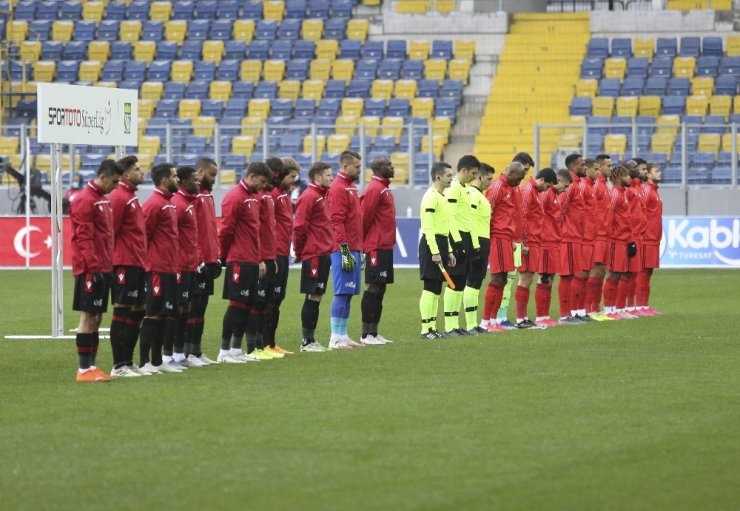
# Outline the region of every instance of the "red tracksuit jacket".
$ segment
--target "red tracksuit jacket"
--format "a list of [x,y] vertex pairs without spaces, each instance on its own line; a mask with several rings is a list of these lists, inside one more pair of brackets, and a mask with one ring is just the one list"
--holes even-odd
[[607,180],[604,176],[599,175],[594,186],[594,198],[596,202],[594,212],[596,225],[595,232],[595,240],[604,241],[608,241],[611,224],[611,199],[609,194],[609,190],[607,186]]
[[113,228],[113,212],[108,199],[100,188],[91,180],[78,194],[70,206],[70,215],[72,226],[73,272],[75,276],[87,273],[112,272]]
[[515,215],[520,215],[520,202],[515,195],[514,189],[510,186],[506,177],[502,173],[496,181],[492,183],[486,191],[485,196],[491,205],[492,209],[491,222],[491,238],[495,237],[511,241],[517,240],[521,239],[521,233],[517,233],[522,222],[514,220]]
[[643,241],[647,245],[659,245],[662,237],[662,214],[663,208],[662,201],[659,195],[657,185],[650,183],[645,183],[642,188],[646,211],[646,219],[647,221]]
[[636,179],[632,179],[631,186],[625,190],[630,208],[630,214],[631,220],[630,224],[632,228],[632,241],[638,242],[642,240],[646,227],[646,216],[644,200],[642,189],[642,180]]
[[541,192],[540,195],[543,207],[543,227],[541,241],[541,247],[547,249],[553,249],[558,248],[562,240],[561,231],[561,199],[565,193],[557,194],[554,188],[550,188],[547,192]]
[[243,179],[230,191],[225,196],[222,203],[222,224],[218,234],[220,258],[229,263],[233,262],[257,264],[261,261],[260,254],[260,238],[259,234],[260,220],[260,212],[259,195]]
[[631,224],[628,200],[626,195],[625,188],[619,185],[614,185],[609,192],[611,201],[612,219],[612,223],[610,231],[610,241],[614,242],[627,243],[633,241],[632,236]]
[[178,261],[177,268],[178,272],[194,272],[199,264],[203,261],[200,253],[199,244],[198,227],[196,217],[196,205],[197,195],[188,193],[181,189],[173,195],[172,202],[177,208],[178,230],[179,245],[178,246]]
[[326,198],[328,189],[311,183],[299,197],[296,208],[293,235],[293,246],[295,254],[299,260],[303,261],[318,256],[331,254],[333,243],[328,204]]
[[541,244],[543,225],[543,206],[536,180],[531,177],[521,188],[520,192],[522,201],[521,212],[523,219],[523,226],[522,243],[528,247],[537,247]]
[[571,185],[565,193],[561,203],[562,242],[577,243],[581,243],[583,239],[584,219],[584,200],[580,184],[581,178],[574,173],[571,173],[573,181]]
[[211,192],[202,187],[195,203],[196,221],[198,228],[198,243],[202,260],[206,263],[216,263],[219,255],[218,250],[218,235],[216,219],[215,204]]
[[586,244],[592,245],[595,238],[596,228],[596,200],[594,194],[594,189],[595,183],[590,177],[581,178],[581,190],[584,203],[583,224],[583,243]]
[[145,268],[147,272],[170,273],[177,274],[178,250],[178,226],[176,206],[171,202],[172,194],[160,190],[155,188],[153,193],[143,206],[147,239],[147,259]]
[[392,250],[396,240],[396,217],[394,198],[389,188],[390,180],[377,176],[373,176],[361,199],[364,242],[363,247],[364,253],[373,250]]
[[260,201],[259,212],[260,257],[260,260],[275,260],[276,256],[276,227],[274,199],[271,191],[266,190],[262,190],[258,196]]
[[331,227],[331,231],[333,238],[333,251],[338,251],[340,244],[348,244],[350,251],[361,251],[363,247],[363,223],[358,188],[354,185],[354,180],[340,171],[336,177],[329,189],[326,197],[329,206]]
[[109,195],[109,199],[113,214],[113,231],[115,235],[112,262],[113,266],[130,266],[144,268],[146,263],[147,245],[143,211],[135,193],[136,188],[126,181],[121,180],[118,185]]
[[282,191],[277,187],[271,191],[274,201],[275,212],[276,234],[275,239],[277,256],[283,256],[288,257],[290,254],[290,249],[293,225],[293,213],[289,191]]

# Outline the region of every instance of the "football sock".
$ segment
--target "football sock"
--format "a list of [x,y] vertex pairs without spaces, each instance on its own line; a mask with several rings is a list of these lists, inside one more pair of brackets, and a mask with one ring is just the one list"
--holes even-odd
[[619,281],[612,279],[606,279],[604,284],[603,293],[604,300],[605,312],[609,313],[612,312],[616,305],[616,300],[617,288],[619,284]]
[[302,329],[302,337],[305,339],[315,339],[315,330],[318,322],[320,302],[315,301],[305,298],[301,313]]
[[484,299],[484,306],[482,320],[486,321],[495,319],[494,312],[498,312],[493,310],[494,296],[495,292],[490,281],[486,288]]
[[128,324],[128,315],[129,309],[125,307],[114,307],[113,312],[109,335],[113,359],[113,367],[117,369],[125,365],[126,359],[126,332]]
[[129,310],[129,319],[126,332],[126,354],[124,362],[128,365],[133,365],[135,348],[138,340],[142,322],[145,312],[144,310]]
[[515,292],[516,310],[516,314],[517,322],[521,321],[527,317],[527,311],[530,292],[529,288],[521,286],[517,286]]
[[[142,358],[145,344],[151,348],[151,363],[156,366],[162,365],[162,349],[165,330],[165,320],[159,319],[145,318],[142,325],[141,336],[141,344]],[[147,357],[147,363],[150,357]]]
[[202,354],[202,347],[201,343],[204,327],[204,317],[192,317],[187,319],[187,330],[188,328],[187,336],[190,347],[189,352],[199,358]]
[[572,280],[572,276],[561,276],[558,286],[558,293],[560,312],[559,311],[560,318],[564,318],[569,317],[571,309],[570,304],[570,296]]
[[275,347],[275,334],[277,326],[277,321],[279,314],[279,310],[277,304],[269,302],[263,312],[263,326],[262,330],[263,334],[263,338],[266,346]]
[[550,310],[552,287],[553,286],[544,284],[538,283],[535,292],[536,314],[538,318],[549,318]]
[[593,277],[589,277],[586,284],[586,294],[585,306],[588,313],[596,312],[599,310],[599,306],[601,299],[601,288],[600,279]]
[[466,329],[471,330],[477,326],[478,308],[480,289],[469,286],[466,286],[463,292],[463,304],[465,311]]
[[380,300],[379,294],[365,290],[362,297],[361,304],[362,328],[362,339],[373,333],[373,324],[377,324],[378,304]]
[[[498,284],[491,281],[487,286],[486,297],[486,304],[490,309],[491,313],[500,309],[502,303],[505,286],[504,284]],[[489,299],[490,301],[490,306],[489,303]]]
[[231,302],[227,308],[223,319],[221,341],[221,350],[229,350],[231,345],[231,340],[232,336],[235,331],[240,319],[239,319],[242,314],[244,314],[244,305]]
[[258,332],[260,320],[259,315],[257,310],[253,308],[246,319],[245,328],[246,335],[247,353],[250,353],[256,349],[261,347],[259,344],[262,340],[260,336],[258,344]]
[[623,275],[620,279],[617,286],[616,301],[616,306],[617,310],[624,310],[626,303],[626,299],[631,280],[631,276]]
[[603,296],[604,283],[605,279],[603,277],[599,279],[598,283],[598,287],[596,291],[596,296],[594,305],[596,310],[600,310],[600,306]]
[[99,332],[92,333],[93,339],[92,349],[90,353],[90,367],[96,367],[96,357],[98,352],[99,344]]
[[444,294],[443,305],[445,317],[445,330],[450,331],[459,328],[459,312],[463,297],[463,292],[455,290],[447,289]]
[[175,353],[184,354],[186,351],[185,347],[186,339],[186,335],[188,315],[187,312],[182,312],[177,316],[176,321],[176,329],[174,341],[174,347],[173,352]]
[[638,307],[648,307],[649,303],[650,287],[650,282],[652,275],[652,269],[644,269],[637,275],[636,292],[636,303]]
[[86,370],[91,367],[91,354],[94,336],[90,333],[76,333],[76,345],[79,362],[79,369]]
[[629,282],[629,285],[627,289],[626,306],[627,308],[634,309],[635,304],[636,286],[637,279],[640,272],[633,275]]
[[178,326],[178,321],[177,317],[168,316],[164,320],[163,354],[171,357],[173,354],[175,337],[176,337]]
[[421,328],[421,334],[427,333],[430,330],[435,329],[439,295],[437,295],[427,290],[423,290],[420,297],[419,306],[422,327]]
[[581,298],[584,291],[584,285],[586,280],[579,276],[577,277],[573,277],[571,284],[570,296],[569,300],[569,304],[571,308],[571,315],[574,316],[578,315],[578,312],[581,307]]
[[512,279],[507,276],[507,281],[505,286],[503,292],[501,300],[501,304],[496,312],[496,322],[500,323],[508,319],[508,311],[513,289],[514,283],[514,279]]

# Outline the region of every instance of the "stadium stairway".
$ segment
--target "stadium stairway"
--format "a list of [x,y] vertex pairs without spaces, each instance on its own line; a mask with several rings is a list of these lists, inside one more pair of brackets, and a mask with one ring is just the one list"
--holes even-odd
[[[580,64],[584,56],[590,35],[589,13],[529,14],[514,14],[487,103],[480,130],[476,140],[474,152],[481,160],[493,165],[498,170],[503,170],[514,154],[520,151],[533,153],[534,125],[538,123],[554,124],[567,122],[569,117],[569,102],[579,77]],[[540,139],[540,155],[550,155],[556,147],[560,133],[555,130],[547,130]]]

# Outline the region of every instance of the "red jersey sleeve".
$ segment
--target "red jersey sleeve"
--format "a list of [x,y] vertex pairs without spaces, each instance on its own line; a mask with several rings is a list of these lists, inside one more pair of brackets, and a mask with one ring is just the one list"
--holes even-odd
[[234,210],[236,202],[227,196],[222,204],[222,222],[218,234],[220,259],[225,261],[232,243],[235,227],[235,223],[236,215]]
[[361,206],[363,222],[363,239],[366,239],[374,222],[375,215],[370,213],[376,209],[380,201],[381,193],[381,189],[374,184],[372,181],[361,198]]
[[88,272],[92,268],[98,267],[99,263],[93,239],[94,235],[94,205],[86,195],[83,200],[78,200],[72,203],[74,205],[71,211],[71,217],[74,227],[74,231],[75,247],[79,257],[83,262],[84,268],[84,272]]

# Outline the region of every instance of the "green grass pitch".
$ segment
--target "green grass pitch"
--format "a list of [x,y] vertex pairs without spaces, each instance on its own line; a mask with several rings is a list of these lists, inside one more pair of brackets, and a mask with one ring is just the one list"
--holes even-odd
[[[740,271],[659,271],[653,281],[653,305],[665,313],[662,317],[430,342],[417,340],[419,284],[415,270],[401,270],[386,295],[382,331],[395,345],[321,354],[297,354],[285,360],[197,369],[178,374],[99,384],[74,383],[76,357],[72,341],[0,341],[0,510],[86,509],[439,510],[740,510]],[[50,332],[49,272],[0,272],[4,335]],[[293,273],[278,335],[283,347],[297,348],[302,298],[297,293],[298,275]],[[215,359],[224,303],[214,298],[208,313],[205,345]],[[66,329],[77,325],[71,309],[72,278],[66,276]],[[327,342],[329,299],[322,304],[321,341]],[[354,299],[350,334],[359,335],[359,300]],[[110,370],[110,349],[104,340],[99,358],[101,368]]]

